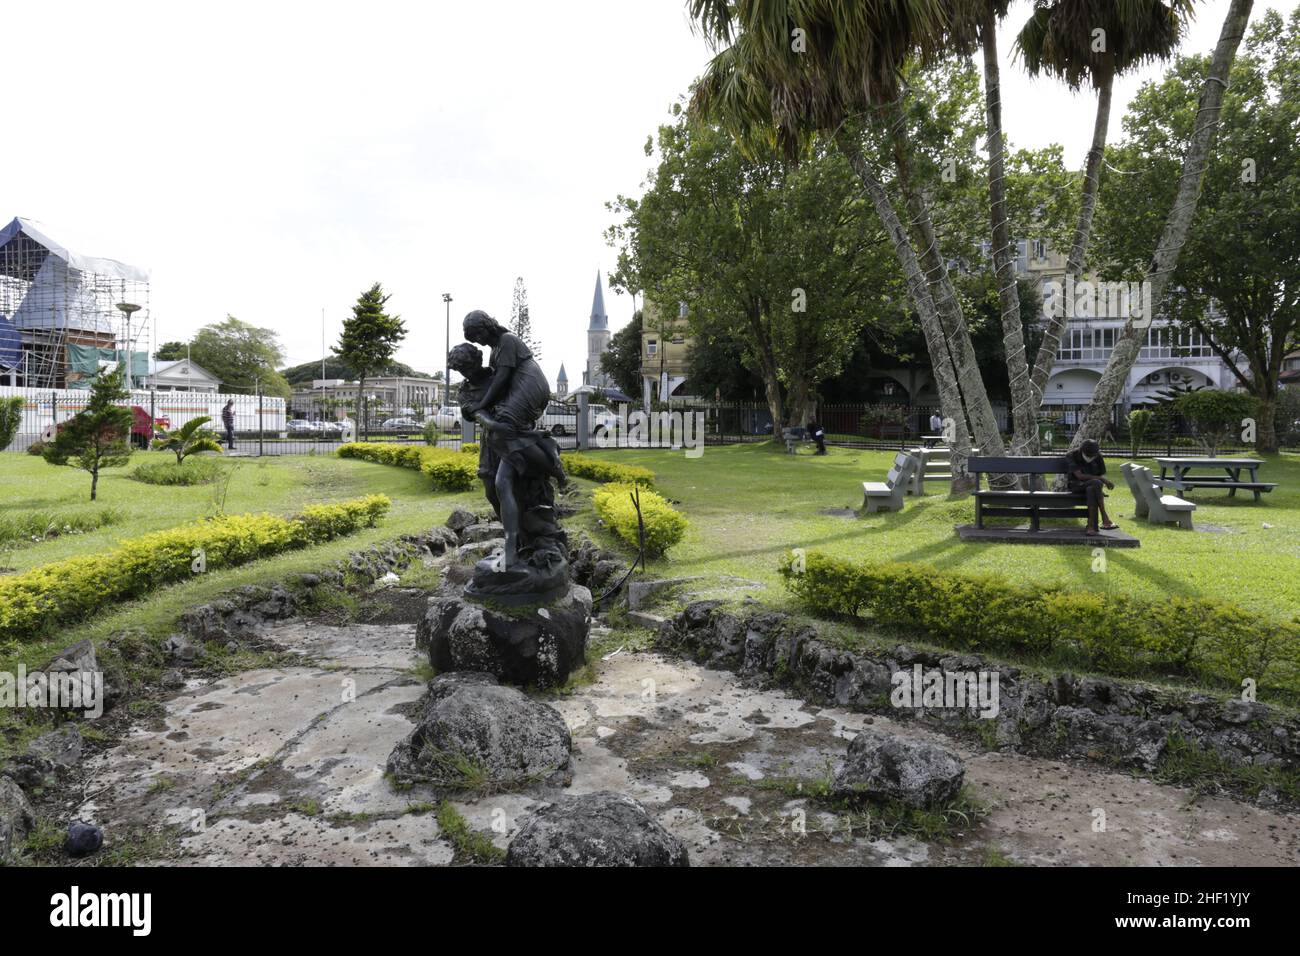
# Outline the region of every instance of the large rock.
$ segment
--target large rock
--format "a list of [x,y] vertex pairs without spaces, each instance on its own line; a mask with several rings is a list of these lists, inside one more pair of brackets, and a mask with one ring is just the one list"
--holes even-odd
[[446,527],[457,533],[478,522],[478,518],[474,513],[463,507],[457,506],[451,513],[446,522]]
[[424,782],[451,789],[507,789],[540,782],[562,782],[570,764],[571,733],[557,711],[515,689],[497,684],[491,674],[481,673],[443,674],[431,681],[414,730],[391,752],[386,769],[398,783]]
[[598,867],[626,867],[689,866],[688,854],[682,843],[667,831],[635,800],[625,795],[609,792],[598,792],[564,800],[538,811],[525,823],[509,845],[506,860],[507,866]]
[[12,760],[9,772],[16,780],[29,789],[50,786],[79,763],[83,752],[83,739],[77,726],[72,723],[66,723],[58,729],[42,734],[29,743],[27,751]]
[[896,801],[915,808],[930,808],[949,802],[959,794],[964,778],[964,765],[959,757],[947,749],[932,744],[912,741],[867,729],[857,735],[850,744],[846,761],[834,778],[832,790],[834,796],[841,798],[864,798]]
[[562,684],[573,670],[584,665],[592,608],[591,591],[579,585],[572,585],[561,599],[545,606],[513,609],[498,609],[471,601],[458,594],[435,596],[417,630],[417,647],[428,650],[431,666],[439,672],[466,671],[487,672],[510,684],[548,688]]
[[490,541],[504,538],[504,526],[499,522],[492,522],[481,522],[470,525],[463,529],[461,533],[461,540],[465,543],[472,543]]
[[15,781],[6,776],[0,775],[0,865],[6,865],[15,861],[16,857],[35,825],[35,813],[25,794]]

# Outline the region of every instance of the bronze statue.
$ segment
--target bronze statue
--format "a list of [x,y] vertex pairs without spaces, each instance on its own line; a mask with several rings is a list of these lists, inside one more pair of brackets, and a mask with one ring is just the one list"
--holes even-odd
[[535,427],[550,399],[549,384],[525,343],[481,310],[464,317],[464,334],[469,341],[492,348],[488,368],[483,367],[481,349],[462,343],[450,352],[449,365],[466,379],[460,389],[462,418],[475,421],[483,428],[478,474],[484,483],[486,495],[503,526],[506,541],[502,555],[479,562],[467,594],[497,599],[507,603],[545,602],[562,593],[567,586],[567,539],[555,516],[553,481],[565,483],[558,447],[549,434]]

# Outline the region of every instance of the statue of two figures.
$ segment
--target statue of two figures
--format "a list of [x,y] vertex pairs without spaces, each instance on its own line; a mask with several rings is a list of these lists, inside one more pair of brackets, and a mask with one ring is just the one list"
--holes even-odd
[[[556,516],[553,484],[566,482],[557,444],[549,434],[535,428],[550,399],[550,386],[526,344],[484,312],[475,310],[464,317],[464,335],[469,341],[450,350],[449,366],[465,378],[459,392],[462,417],[481,425],[478,474],[485,486],[486,495],[504,528],[504,551],[478,563],[465,594],[509,604],[544,604],[562,595],[568,587],[567,538]],[[491,349],[486,368],[480,345]]]

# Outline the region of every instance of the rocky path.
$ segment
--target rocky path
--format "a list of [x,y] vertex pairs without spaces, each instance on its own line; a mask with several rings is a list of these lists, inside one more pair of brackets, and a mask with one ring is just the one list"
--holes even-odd
[[[619,653],[598,663],[596,681],[553,703],[574,737],[574,775],[570,788],[466,796],[453,804],[468,823],[504,849],[530,810],[568,793],[614,790],[634,796],[689,847],[692,865],[776,864],[922,865],[979,864],[1293,865],[1300,857],[1300,817],[1071,763],[973,750],[912,723],[808,705],[783,693],[747,689],[734,675],[647,653]],[[410,624],[327,626],[292,621],[267,631],[272,640],[303,656],[303,664],[188,685],[168,700],[160,716],[94,760],[80,816],[105,826],[108,836],[148,828],[171,834],[145,862],[167,864],[449,865],[461,860],[431,811],[437,796],[418,787],[400,792],[383,776],[388,754],[412,727],[411,715],[423,691]],[[965,758],[970,792],[988,811],[973,827],[960,820],[947,842],[867,831],[861,819],[830,812],[800,789],[830,773],[852,736],[866,724],[900,735],[942,743]]]

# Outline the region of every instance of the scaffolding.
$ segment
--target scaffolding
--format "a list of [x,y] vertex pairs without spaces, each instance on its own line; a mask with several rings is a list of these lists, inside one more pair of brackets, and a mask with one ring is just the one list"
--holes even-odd
[[21,341],[21,352],[0,364],[0,384],[33,388],[86,388],[97,371],[106,364],[127,362],[133,383],[148,374],[148,356],[153,347],[149,315],[149,276],[147,270],[113,260],[80,255],[52,239],[41,225],[19,217],[0,229],[0,317],[15,329]]

